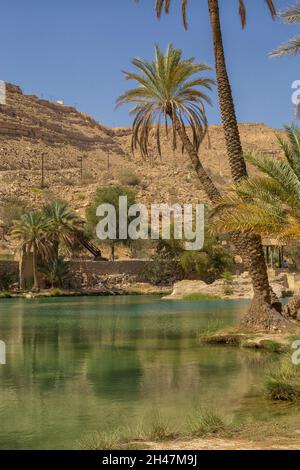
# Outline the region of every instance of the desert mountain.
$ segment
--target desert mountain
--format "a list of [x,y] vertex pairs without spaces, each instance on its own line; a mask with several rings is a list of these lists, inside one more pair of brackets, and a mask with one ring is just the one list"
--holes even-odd
[[[194,174],[187,156],[179,149],[174,152],[167,136],[163,138],[162,159],[158,155],[154,144],[149,161],[141,158],[138,152],[133,157],[130,144],[131,136],[130,129],[122,128],[109,129],[72,107],[39,99],[35,96],[24,95],[18,86],[7,83],[7,104],[0,107],[0,195],[2,203],[8,200],[22,200],[32,207],[37,207],[53,198],[61,198],[68,201],[73,208],[83,212],[98,186],[119,184],[135,186],[140,201],[149,203],[170,202],[188,202],[205,201],[205,197]],[[230,183],[230,174],[226,160],[223,134],[221,126],[211,126],[209,131],[211,146],[207,141],[202,145],[201,153],[203,164],[221,188]],[[266,153],[279,153],[273,128],[258,123],[240,125],[240,131],[245,150],[259,150]],[[42,160],[44,160],[45,187],[41,189],[41,174]],[[83,175],[81,179],[81,157],[83,161]]]

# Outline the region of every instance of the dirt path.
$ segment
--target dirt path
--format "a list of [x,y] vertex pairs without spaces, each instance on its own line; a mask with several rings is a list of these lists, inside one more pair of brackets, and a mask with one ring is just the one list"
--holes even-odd
[[289,438],[272,438],[261,441],[242,440],[214,438],[192,439],[168,441],[161,443],[157,443],[147,442],[146,444],[148,449],[155,450],[300,450],[300,434]]

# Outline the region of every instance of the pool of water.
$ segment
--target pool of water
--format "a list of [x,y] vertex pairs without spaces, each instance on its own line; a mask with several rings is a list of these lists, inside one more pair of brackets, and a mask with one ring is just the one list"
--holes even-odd
[[80,440],[94,431],[114,432],[123,427],[147,426],[156,412],[173,425],[181,426],[197,408],[212,408],[233,419],[262,417],[283,412],[272,408],[258,398],[267,364],[275,359],[271,356],[232,348],[200,346],[198,334],[223,326],[236,323],[247,307],[247,302],[227,301],[175,302],[161,300],[158,296],[131,297],[107,297],[18,300],[0,300],[0,340],[5,341],[7,350],[7,364],[0,367],[0,449],[78,449]]

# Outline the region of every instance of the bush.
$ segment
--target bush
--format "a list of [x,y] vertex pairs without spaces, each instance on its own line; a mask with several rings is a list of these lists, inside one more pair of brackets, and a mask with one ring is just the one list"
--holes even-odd
[[[128,207],[132,206],[135,202],[135,193],[133,190],[126,188],[117,186],[115,187],[98,188],[91,204],[86,211],[87,229],[92,238],[96,238],[96,228],[98,223],[100,219],[96,214],[98,207],[103,204],[108,204],[112,205],[115,209],[116,213],[116,220],[117,224],[116,231],[116,236],[117,236],[115,240],[105,240],[102,242],[109,244],[111,248],[111,258],[114,259],[115,244],[119,243],[124,244],[131,244],[134,242],[131,240],[119,240],[119,198],[126,195],[128,203]],[[132,218],[128,217],[127,223],[129,224]]]
[[223,278],[223,291],[225,295],[233,295],[234,291],[233,286],[233,278],[232,273],[228,271],[224,271],[222,278]]
[[17,282],[17,277],[15,274],[7,272],[4,272],[0,278],[0,290],[3,291],[8,291],[12,284],[13,284]]
[[[194,251],[185,251],[181,242],[171,237],[171,240],[159,240],[157,247],[157,252],[153,259],[153,264],[147,268],[145,275],[148,280],[156,284],[170,284],[186,277],[197,276],[209,283],[214,281],[221,276],[223,272],[228,270],[228,275],[233,263],[233,257],[229,249],[220,245],[219,241],[215,238],[207,234],[205,246],[202,251],[198,252]],[[173,229],[170,234],[173,235]]]
[[201,277],[205,277],[206,279],[210,266],[210,259],[208,254],[204,252],[184,251],[180,256],[179,261],[182,268],[185,274],[195,273]]
[[44,276],[47,286],[52,288],[55,287],[63,287],[69,281],[70,277],[70,272],[69,263],[65,262],[63,258],[56,259],[50,260],[39,266],[39,270]]
[[170,285],[183,278],[183,271],[179,262],[179,255],[182,251],[181,244],[176,240],[173,239],[169,240],[160,240],[157,245],[156,255],[152,259],[152,263],[146,266],[143,274],[148,281],[156,285]]
[[132,172],[129,171],[122,173],[120,177],[120,180],[123,185],[130,186],[138,186],[140,183],[141,182],[139,177],[135,174]]
[[157,254],[152,258],[152,262],[147,265],[144,270],[143,274],[146,280],[151,283],[155,285],[170,285],[182,278],[182,271],[178,263],[175,259],[167,259],[163,257],[159,254]]
[[179,261],[181,267],[185,275],[196,275],[205,281],[209,283],[213,282],[221,276],[224,271],[229,272],[232,267],[234,259],[232,254],[229,248],[221,245],[219,240],[214,236],[208,232],[205,235],[205,244],[201,252],[189,251],[185,251],[180,254]]

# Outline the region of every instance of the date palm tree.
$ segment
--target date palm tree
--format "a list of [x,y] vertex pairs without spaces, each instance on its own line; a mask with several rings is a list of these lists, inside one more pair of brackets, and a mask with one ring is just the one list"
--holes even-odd
[[286,128],[286,139],[278,137],[279,143],[284,155],[283,159],[275,159],[269,156],[254,154],[247,155],[247,159],[260,171],[260,175],[249,178],[233,188],[228,196],[224,197],[217,210],[215,221],[216,226],[223,231],[228,232],[237,230],[285,240],[295,240],[299,241],[300,237],[300,129],[291,126]]
[[83,232],[83,222],[76,212],[75,212],[69,207],[67,203],[59,201],[54,201],[43,208],[43,212],[49,223],[49,236],[53,245],[53,256],[57,262],[59,255],[59,246],[61,242],[70,251],[72,247],[77,234]]
[[[180,138],[183,147],[187,152],[200,181],[206,193],[213,205],[218,204],[220,193],[205,170],[199,157],[199,148],[206,132],[207,123],[204,104],[209,102],[209,98],[199,87],[210,90],[213,82],[207,78],[195,78],[195,74],[209,69],[202,64],[195,64],[193,59],[183,60],[181,51],[170,46],[164,55],[157,46],[154,62],[150,62],[140,59],[134,59],[133,64],[137,68],[136,72],[125,72],[126,79],[135,81],[139,86],[126,92],[117,99],[117,106],[133,102],[135,106],[131,112],[135,116],[133,124],[132,144],[133,148],[139,146],[143,155],[147,155],[151,131],[154,127],[159,150],[160,144],[161,123],[165,124],[166,130],[168,130],[168,121],[172,126],[173,145],[176,146],[176,136]],[[271,307],[272,302],[264,255],[259,235],[245,236],[235,232],[232,237],[235,246],[247,265],[252,279],[254,291],[254,298],[249,315],[249,325],[253,320],[252,310],[256,312],[264,311],[264,317],[268,312],[273,320],[276,314]],[[192,140],[187,131],[186,125],[192,128]],[[282,318],[277,318],[276,325]]]
[[[126,79],[136,81],[139,86],[126,92],[117,99],[117,106],[129,103],[136,104],[130,113],[134,115],[132,145],[134,150],[138,145],[143,156],[148,156],[149,140],[154,128],[159,153],[161,146],[161,126],[163,123],[168,134],[168,128],[170,123],[172,127],[173,147],[176,148],[178,136],[181,141],[182,146],[188,154],[200,181],[210,200],[214,203],[220,196],[219,192],[206,172],[198,156],[199,149],[207,130],[207,123],[205,111],[205,103],[210,103],[210,99],[205,92],[211,90],[213,83],[212,79],[199,75],[211,69],[207,65],[195,63],[194,58],[182,59],[182,51],[170,45],[164,55],[157,45],[155,51],[155,58],[152,63],[142,59],[135,59],[131,62],[137,70],[133,72],[124,72]],[[186,124],[191,128],[192,139],[187,135]]]
[[[247,171],[243,154],[241,142],[236,116],[231,87],[227,70],[223,41],[219,8],[219,0],[208,0],[209,15],[213,37],[214,50],[217,79],[222,121],[224,128],[227,152],[234,182],[238,182],[247,175]],[[160,18],[163,12],[169,13],[172,0],[156,0],[155,4],[156,14]],[[245,28],[247,17],[247,9],[243,0],[237,0],[242,27]],[[187,10],[188,0],[181,0],[182,6],[182,15],[185,28],[187,29],[188,25],[187,20]],[[273,0],[264,0],[272,17],[275,18],[276,12]]]
[[[233,97],[226,64],[222,33],[219,6],[219,0],[207,0],[213,40],[216,72],[221,113],[221,117],[224,130],[227,153],[233,180],[236,184],[248,176],[246,164],[243,155],[243,151],[237,121]],[[249,326],[252,326],[253,318],[258,317],[257,313],[261,311],[261,316],[264,317],[269,313],[271,318],[277,317],[272,308],[272,300],[274,296],[269,284],[267,269],[260,237],[256,235],[239,236],[238,234],[233,234],[233,239],[238,252],[242,254],[243,259],[249,270],[252,280],[254,291],[254,298],[249,313],[245,322],[249,321]],[[162,14],[164,10],[167,15],[170,12],[171,0],[155,0],[156,13],[159,18]],[[242,27],[246,27],[247,14],[247,10],[243,0],[237,0]],[[188,0],[181,0],[182,6],[182,15],[185,28],[188,28],[187,19],[187,10]],[[276,15],[276,9],[272,0],[264,0],[273,19]],[[274,322],[276,323],[281,322],[279,318]]]
[[37,268],[37,262],[39,256],[45,259],[50,258],[52,254],[51,248],[51,244],[49,241],[49,230],[50,226],[49,221],[42,212],[30,212],[23,215],[19,221],[15,222],[12,232],[12,236],[20,242],[18,247],[21,253],[28,253],[32,252],[32,257],[33,279],[34,280],[33,289],[37,290],[40,289]]
[[[279,57],[287,55],[296,55],[300,54],[300,36],[296,36],[298,37],[293,38],[285,44],[281,45],[281,46],[271,53],[271,57]],[[281,13],[280,12],[280,16],[285,23],[292,24],[300,23],[300,0],[296,5],[290,7]]]

